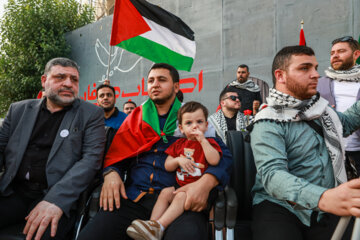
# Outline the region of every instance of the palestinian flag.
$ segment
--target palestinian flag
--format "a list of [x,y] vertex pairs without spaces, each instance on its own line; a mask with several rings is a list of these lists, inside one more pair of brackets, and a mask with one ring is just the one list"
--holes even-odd
[[115,5],[110,45],[117,46],[146,58],[156,63],[167,63],[175,67],[176,69],[190,71],[195,57],[196,47],[194,37],[194,33],[181,19],[174,15],[155,5],[149,3],[144,0],[116,0]]
[[164,142],[167,142],[166,136],[172,136],[177,128],[177,112],[181,106],[181,102],[175,97],[175,101],[169,113],[162,131],[161,130],[156,107],[152,100],[148,99],[144,104],[134,109],[132,113],[126,118],[117,132],[106,155],[104,163],[104,168],[125,159],[137,156],[137,155],[150,150],[152,146],[162,138]]

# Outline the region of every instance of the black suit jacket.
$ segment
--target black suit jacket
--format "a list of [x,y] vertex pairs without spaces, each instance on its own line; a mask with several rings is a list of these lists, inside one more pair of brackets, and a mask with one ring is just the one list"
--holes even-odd
[[[53,203],[62,209],[64,213],[68,216],[71,208],[76,202],[80,195],[90,183],[101,165],[105,140],[103,113],[102,109],[92,104],[76,98],[71,109],[67,111],[62,121],[47,160],[46,172],[48,187],[43,200]],[[4,167],[5,171],[0,180],[0,195],[7,196],[13,193],[11,183],[16,175],[29,141],[41,104],[41,100],[25,100],[11,104],[8,112],[0,129],[0,169]],[[68,131],[68,134],[60,134],[63,130]]]

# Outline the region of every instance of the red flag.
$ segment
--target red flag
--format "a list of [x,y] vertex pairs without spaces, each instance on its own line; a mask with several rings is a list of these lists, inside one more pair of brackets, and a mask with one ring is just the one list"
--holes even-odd
[[299,39],[299,45],[302,46],[306,46],[305,34],[304,33],[303,26],[304,22],[302,20],[301,25],[301,27]]

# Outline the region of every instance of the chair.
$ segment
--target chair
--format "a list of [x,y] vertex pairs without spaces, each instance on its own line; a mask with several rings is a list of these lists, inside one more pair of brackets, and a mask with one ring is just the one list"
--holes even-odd
[[[81,217],[83,212],[86,211],[87,202],[90,196],[96,187],[98,187],[101,183],[100,181],[101,179],[97,177],[84,192],[82,192],[77,203],[76,214],[76,218],[73,231],[70,231],[68,235],[67,239],[75,239],[76,235],[77,226],[81,223]],[[0,229],[0,240],[22,240],[24,239],[24,235],[22,233],[23,230],[25,225],[25,221],[24,223],[20,224],[13,225],[3,229]]]
[[[94,188],[92,193],[87,196],[89,196],[85,203],[80,211],[75,229],[75,235],[74,239],[76,240],[81,230],[96,214],[99,210],[99,202],[101,189],[102,185],[98,183],[98,186]],[[215,232],[214,234],[209,234],[210,236],[214,235],[216,240],[222,240],[222,230],[225,226],[225,196],[223,191],[220,191],[214,205],[214,219],[210,219],[209,222],[214,224]]]
[[225,191],[226,201],[226,213],[227,239],[252,239],[251,225],[252,213],[252,201],[251,190],[255,181],[256,169],[252,152],[248,132],[232,131],[227,132],[227,144],[233,156],[233,171],[229,186]]
[[0,240],[22,240],[24,239],[24,235],[22,233],[23,230],[25,225],[23,224],[16,224],[18,225],[14,225],[7,227],[9,228],[1,229],[0,232]]

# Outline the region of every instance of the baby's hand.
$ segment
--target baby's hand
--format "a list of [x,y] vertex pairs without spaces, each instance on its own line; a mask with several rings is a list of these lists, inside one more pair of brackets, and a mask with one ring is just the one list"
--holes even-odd
[[204,133],[197,128],[192,131],[194,132],[192,132],[198,142],[199,140],[200,144],[205,138]]
[[178,158],[178,163],[181,168],[185,171],[189,173],[191,173],[195,172],[194,165],[196,168],[196,162],[195,164],[192,160],[182,157],[178,157],[177,160]]

